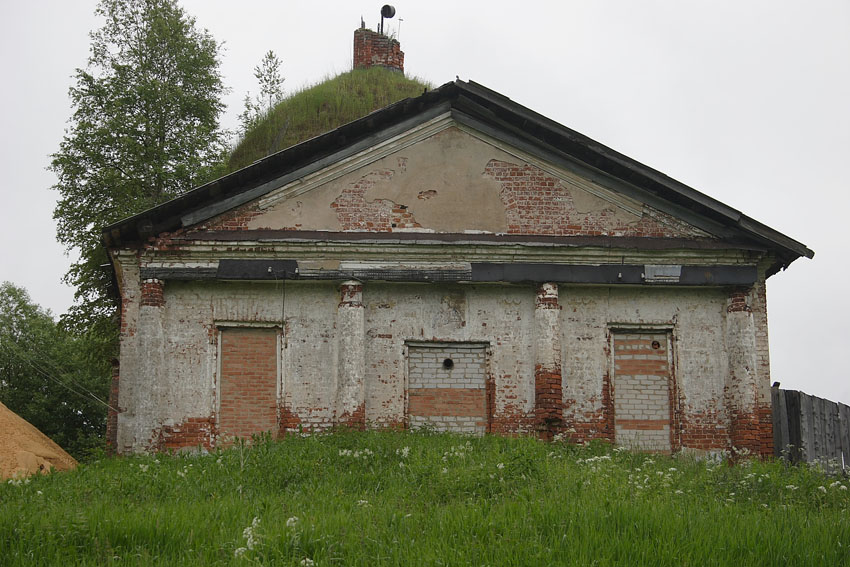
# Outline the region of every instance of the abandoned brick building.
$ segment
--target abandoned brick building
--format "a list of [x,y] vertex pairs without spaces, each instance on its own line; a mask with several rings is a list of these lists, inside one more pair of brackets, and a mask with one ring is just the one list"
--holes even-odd
[[[735,446],[770,455],[772,443],[765,280],[801,256],[814,256],[805,246],[719,202],[473,82],[455,81],[265,158],[248,167],[107,228],[104,234],[121,300],[120,366],[116,366],[108,437],[120,453],[215,445],[232,436],[323,429],[340,423],[358,427],[429,427],[464,432],[567,434],[577,440],[601,439],[654,451],[717,450]],[[359,56],[380,64],[369,52]]]

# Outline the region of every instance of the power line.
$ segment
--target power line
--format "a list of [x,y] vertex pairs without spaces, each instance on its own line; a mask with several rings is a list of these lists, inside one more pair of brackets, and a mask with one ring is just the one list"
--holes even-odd
[[[82,385],[72,379],[67,380],[83,392],[76,390],[62,380],[40,366],[30,358],[23,354],[23,348],[13,341],[0,341],[0,346],[9,354],[16,357],[34,369],[37,373],[50,380],[62,386],[73,393],[84,398],[89,397],[113,411],[119,411],[110,405]],[[9,348],[9,344],[14,345],[16,349],[21,349],[17,352]]]

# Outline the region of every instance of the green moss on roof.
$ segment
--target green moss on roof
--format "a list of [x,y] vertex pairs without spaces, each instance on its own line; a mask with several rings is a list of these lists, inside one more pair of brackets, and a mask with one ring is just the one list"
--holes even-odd
[[295,93],[280,102],[272,111],[244,136],[228,158],[227,172],[236,171],[268,155],[329,131],[402,99],[421,95],[430,85],[416,78],[409,78],[400,73],[381,68],[371,68],[347,72]]

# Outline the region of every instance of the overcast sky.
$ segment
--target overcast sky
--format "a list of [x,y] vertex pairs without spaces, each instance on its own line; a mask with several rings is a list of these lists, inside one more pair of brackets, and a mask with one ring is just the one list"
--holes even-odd
[[[473,80],[703,192],[800,241],[816,252],[814,260],[801,259],[767,281],[772,378],[786,387],[850,404],[850,378],[844,358],[848,297],[848,163],[850,159],[850,3],[845,0],[676,2],[672,1],[445,2],[398,1],[389,28],[397,31],[404,51],[406,73],[439,85],[454,79]],[[0,93],[2,189],[0,278],[27,288],[34,301],[59,315],[72,303],[73,291],[60,281],[70,262],[55,240],[53,175],[45,170],[51,153],[57,150],[71,112],[67,93],[75,68],[86,66],[90,30],[99,26],[92,0],[26,2],[3,0],[4,20],[0,48],[4,89]],[[351,68],[352,34],[362,17],[373,30],[379,20],[380,2],[183,0],[182,6],[223,45],[222,70],[230,91],[225,126],[234,128],[246,91],[257,91],[252,69],[270,48],[281,57],[288,92]]]

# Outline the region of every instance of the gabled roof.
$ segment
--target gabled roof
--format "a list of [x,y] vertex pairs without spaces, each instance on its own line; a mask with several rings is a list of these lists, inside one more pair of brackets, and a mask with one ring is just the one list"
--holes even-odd
[[261,196],[288,182],[318,170],[448,112],[455,121],[554,163],[563,165],[592,179],[616,184],[616,190],[629,194],[655,207],[706,228],[713,234],[728,241],[756,243],[776,253],[778,261],[769,273],[785,267],[801,256],[813,258],[814,252],[801,243],[688,186],[522,106],[499,94],[476,83],[456,80],[415,98],[405,99],[331,131],[264,158],[238,171],[199,187],[163,204],[109,226],[103,231],[104,244],[109,247],[133,245],[155,235],[193,225]]

